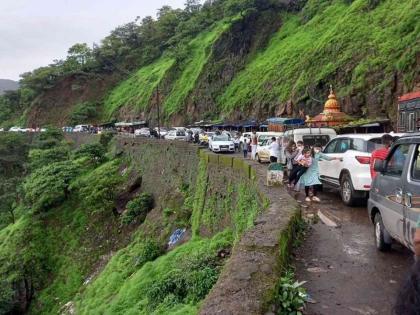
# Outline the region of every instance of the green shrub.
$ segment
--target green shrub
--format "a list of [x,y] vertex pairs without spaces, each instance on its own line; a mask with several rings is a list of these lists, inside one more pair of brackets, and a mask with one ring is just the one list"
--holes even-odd
[[69,193],[69,187],[72,180],[75,179],[78,174],[78,169],[76,165],[69,161],[65,162],[56,162],[35,170],[25,181],[23,185],[24,196],[27,203],[35,211],[45,211],[52,207],[56,206],[63,202],[67,197]]
[[35,147],[41,149],[48,149],[53,147],[59,145],[62,140],[64,139],[64,135],[61,129],[60,129],[53,127],[48,127],[46,131],[39,134],[38,138],[35,142]]
[[82,145],[74,152],[73,157],[75,159],[83,158],[87,158],[94,164],[101,164],[106,161],[105,153],[106,155],[106,150],[104,146],[100,143],[95,143],[91,144],[84,144]]
[[72,191],[78,191],[81,202],[81,205],[91,212],[109,211],[114,209],[115,205],[115,200],[118,193],[124,189],[124,183],[127,176],[119,174],[119,169],[121,161],[117,159],[105,163],[74,181],[69,189]]
[[153,195],[146,193],[144,193],[132,200],[127,203],[126,210],[122,216],[121,220],[123,224],[130,224],[136,217],[141,217],[141,220],[144,220],[148,212],[153,208],[154,204]]
[[29,152],[29,166],[31,170],[34,170],[48,165],[55,162],[61,162],[67,160],[69,157],[69,151],[67,147],[63,146],[54,147],[49,149],[34,149]]
[[306,282],[298,282],[294,280],[294,273],[291,271],[287,271],[280,279],[279,287],[275,302],[277,310],[277,315],[302,315],[301,309],[303,309],[305,302],[306,290],[301,286]]
[[114,131],[103,131],[100,135],[99,143],[103,145],[103,147],[108,148],[108,146],[111,141],[116,134],[116,132]]
[[77,104],[74,109],[70,116],[70,124],[74,125],[91,122],[94,117],[95,119],[97,112],[97,104],[96,104],[92,102],[83,102],[78,104]]

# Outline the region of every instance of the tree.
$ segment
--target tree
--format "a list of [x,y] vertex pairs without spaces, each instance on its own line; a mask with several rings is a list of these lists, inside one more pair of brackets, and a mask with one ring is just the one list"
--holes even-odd
[[27,203],[36,212],[46,211],[53,207],[60,205],[68,196],[70,192],[69,187],[71,182],[78,174],[79,170],[77,166],[71,162],[67,161],[63,162],[59,162],[53,163],[35,170],[25,181],[23,185],[24,196]]
[[185,7],[184,12],[185,12],[190,15],[192,15],[198,13],[202,7],[202,6],[199,0],[186,0],[185,5]]
[[9,215],[11,223],[15,223],[15,216],[14,211],[19,201],[18,194],[18,185],[20,182],[20,178],[15,177],[8,179],[3,179],[0,183],[0,213]]

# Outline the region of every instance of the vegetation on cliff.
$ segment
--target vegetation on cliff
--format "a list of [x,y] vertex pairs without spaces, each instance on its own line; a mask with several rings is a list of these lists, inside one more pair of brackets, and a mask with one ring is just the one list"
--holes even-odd
[[[265,118],[276,113],[284,113],[284,104],[290,100],[295,104],[294,115],[300,108],[310,115],[319,112],[321,105],[314,100],[324,100],[329,84],[335,85],[347,113],[363,117],[387,116],[393,120],[397,96],[419,87],[419,27],[420,5],[417,1],[377,0],[310,0],[279,2],[275,0],[230,0],[206,2],[202,5],[197,1],[190,0],[184,10],[175,10],[166,6],[159,10],[156,21],[150,17],[118,27],[98,45],[92,49],[83,44],[77,44],[70,48],[66,59],[22,75],[20,89],[0,97],[0,124],[24,123],[25,118],[29,123],[65,121],[73,124],[90,121],[103,121],[115,118],[141,117],[155,121],[156,86],[160,86],[164,114],[167,121],[185,122],[205,118]],[[45,113],[57,106],[70,109],[63,119],[58,120]],[[95,85],[78,83],[83,77],[90,82],[106,82],[100,90]],[[59,100],[54,96],[61,93],[81,95],[76,98],[66,97]],[[99,93],[89,93],[89,89],[96,89]],[[77,90],[66,91],[77,85]],[[67,79],[71,84],[61,84]]]
[[[204,157],[188,161],[189,169],[183,172],[174,166],[182,162],[178,154],[172,155],[164,148],[145,145],[141,147],[141,160],[127,151],[122,155],[117,145],[108,135],[86,138],[94,141],[75,147],[57,130],[52,129],[32,139],[22,135],[5,134],[3,141],[9,149],[9,159],[22,150],[23,156],[0,177],[18,177],[16,188],[4,190],[13,194],[13,201],[3,213],[0,229],[0,314],[16,313],[53,314],[74,310],[82,314],[196,314],[201,303],[217,280],[232,246],[253,223],[256,216],[264,207],[255,182],[249,179],[249,171],[233,173],[233,168],[227,167],[226,171],[232,179],[225,185],[218,182],[218,171],[209,167]],[[168,154],[163,170],[165,177],[159,178],[165,187],[144,186],[142,182],[155,184],[156,169],[152,169],[156,163],[155,156],[157,152]],[[177,246],[167,246],[168,238],[176,228],[186,228],[186,238]],[[156,189],[163,189],[173,195],[154,193]],[[31,140],[30,151],[23,143]],[[213,187],[226,192],[223,197]],[[13,147],[20,138],[21,146]]]

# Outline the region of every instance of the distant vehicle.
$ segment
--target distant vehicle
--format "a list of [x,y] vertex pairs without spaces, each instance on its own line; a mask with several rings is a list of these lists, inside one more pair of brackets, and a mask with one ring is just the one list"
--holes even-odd
[[413,251],[414,251],[413,239],[416,231],[416,226],[420,213],[420,133],[415,133],[402,137],[393,145],[385,161],[377,160],[373,169],[378,173],[373,182],[368,203],[368,211],[369,217],[374,225],[375,239],[376,246],[378,250],[383,251],[390,249],[392,240],[396,240]]
[[161,127],[159,128],[157,127],[153,129],[157,132],[161,131],[160,132],[160,137],[163,138],[166,136],[169,131],[169,129],[165,127]]
[[5,131],[4,128],[0,128],[0,132],[4,132]]
[[9,132],[24,132],[27,130],[20,127],[14,126],[15,127],[11,127],[9,130]]
[[303,141],[305,146],[312,146],[318,143],[319,144],[324,147],[330,140],[336,138],[337,134],[335,130],[331,128],[297,128],[299,129],[289,130],[285,132],[283,137],[285,142],[289,142],[291,140],[295,141],[293,142]]
[[264,140],[271,139],[273,137],[277,137],[275,138],[282,137],[283,137],[284,133],[282,132],[260,132],[257,137],[258,141],[259,144],[263,142]]
[[268,147],[272,142],[271,138],[267,138],[269,139],[265,139],[258,143],[256,153],[256,158],[259,163],[268,162],[270,162],[270,152]]
[[165,139],[170,140],[185,140],[186,138],[186,133],[184,131],[180,130],[170,130],[165,137]]
[[140,129],[136,129],[134,132],[135,136],[147,137],[151,137],[151,130],[148,128],[142,128]]
[[73,128],[73,132],[85,132],[89,130],[89,126],[87,125],[76,125],[74,129]]
[[209,140],[214,134],[215,136],[215,132],[204,132],[199,135],[199,139],[200,145],[208,146]]
[[323,184],[340,189],[341,197],[344,204],[349,205],[353,205],[359,200],[366,199],[371,188],[370,158],[371,154],[374,150],[382,147],[381,140],[382,134],[350,134],[346,135],[339,135],[328,143],[322,152],[331,157],[339,157],[343,160],[325,161],[319,161],[320,179]]
[[210,138],[209,143],[209,149],[213,152],[232,152],[232,154],[235,150],[234,143],[232,139],[226,134],[223,134],[219,135],[214,135]]
[[73,131],[73,127],[69,126],[64,126],[66,127],[62,127],[62,131],[68,133],[74,132]]

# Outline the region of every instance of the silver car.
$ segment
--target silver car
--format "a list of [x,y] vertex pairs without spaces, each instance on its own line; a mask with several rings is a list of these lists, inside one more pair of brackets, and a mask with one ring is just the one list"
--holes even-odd
[[403,136],[393,145],[385,161],[376,161],[374,169],[378,173],[372,184],[370,195],[368,202],[368,210],[369,216],[374,226],[376,247],[382,251],[390,249],[393,240],[396,240],[414,252],[414,246],[413,241],[416,230],[416,224],[419,218],[420,212],[420,133],[414,133],[414,134]]

